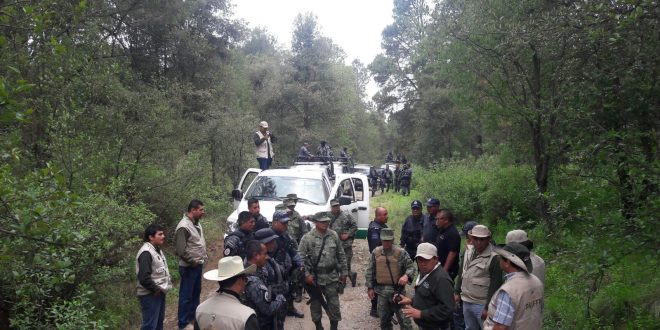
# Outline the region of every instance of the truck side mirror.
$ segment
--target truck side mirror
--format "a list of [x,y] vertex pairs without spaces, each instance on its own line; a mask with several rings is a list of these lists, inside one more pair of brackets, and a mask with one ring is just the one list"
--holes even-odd
[[241,200],[243,198],[243,194],[241,190],[237,189],[234,189],[231,193],[231,197],[235,200]]

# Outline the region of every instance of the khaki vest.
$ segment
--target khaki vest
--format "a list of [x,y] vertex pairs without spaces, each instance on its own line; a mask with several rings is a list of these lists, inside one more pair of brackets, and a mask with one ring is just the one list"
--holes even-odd
[[512,324],[508,329],[512,330],[517,329],[542,329],[542,315],[544,288],[542,283],[536,276],[528,274],[524,272],[520,272],[515,274],[504,283],[493,295],[489,305],[488,313],[488,317],[484,322],[484,329],[493,329],[495,323],[492,318],[496,312],[496,305],[497,297],[500,291],[508,292],[515,310]]
[[242,304],[236,297],[227,293],[222,292],[214,294],[197,307],[196,314],[196,320],[201,330],[243,330],[247,321],[250,316],[255,315],[255,311],[251,308]]
[[[382,246],[381,246],[374,249],[376,272],[376,283],[382,285],[393,285],[397,284],[400,277],[400,269],[398,261],[399,257],[401,253],[401,250],[395,247],[392,248],[392,254],[386,256],[382,253],[384,252]],[[389,260],[389,269],[388,271],[387,260]],[[395,281],[392,284],[392,278]],[[390,277],[390,269],[392,275]]]
[[486,305],[487,301],[488,290],[490,283],[490,278],[489,269],[491,261],[496,254],[493,250],[492,245],[490,245],[481,253],[463,263],[461,293],[461,299],[469,303]]
[[545,265],[545,263],[543,259],[534,253],[532,251],[530,254],[530,258],[532,262],[532,274],[536,276],[542,283],[544,283]]
[[[152,260],[151,267],[152,271],[151,276],[152,280],[165,292],[172,288],[171,278],[169,272],[165,256],[161,249],[160,253],[156,251],[155,247],[150,242],[145,242],[138,252],[135,260],[136,276],[139,271],[139,266],[138,259],[141,254],[146,251],[150,253]],[[141,285],[138,280],[137,287],[137,295],[147,295],[153,293]]]
[[[175,232],[180,228],[184,228],[191,234],[187,242],[186,247],[187,252],[192,256],[194,260],[198,260],[201,261],[200,264],[204,262],[208,259],[203,231],[203,228],[199,222],[196,226],[188,217],[184,215],[184,216],[177,226]],[[179,265],[185,267],[192,266],[181,259],[179,261]]]
[[[274,154],[271,141],[268,137],[267,142],[265,141],[259,145],[255,148],[257,158],[268,158],[268,152],[270,148],[270,157],[273,158]],[[257,131],[256,133],[261,140],[265,136],[260,132],[262,131]]]

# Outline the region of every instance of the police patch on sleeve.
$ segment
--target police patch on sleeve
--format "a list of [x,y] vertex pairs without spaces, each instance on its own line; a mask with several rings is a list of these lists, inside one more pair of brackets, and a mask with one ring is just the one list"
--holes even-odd
[[229,256],[231,254],[231,250],[230,248],[226,248],[224,251],[224,256]]

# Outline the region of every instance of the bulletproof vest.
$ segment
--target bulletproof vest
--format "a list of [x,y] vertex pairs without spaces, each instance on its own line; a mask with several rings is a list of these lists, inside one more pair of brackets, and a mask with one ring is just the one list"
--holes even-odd
[[240,239],[237,241],[237,245],[234,248],[234,255],[240,256],[241,258],[245,258],[246,256],[246,250],[247,241],[251,240],[251,235],[247,235],[243,232],[240,230],[236,230],[228,235],[225,239],[225,243],[231,236],[235,236]]
[[416,247],[420,242],[422,235],[422,226],[421,222],[425,221],[423,215],[418,220],[411,216],[409,219],[410,221],[405,223],[403,231],[405,231],[406,236],[406,242],[405,240],[406,247],[411,246]]
[[[401,250],[393,247],[392,254],[387,256],[383,255],[383,248],[379,247],[374,250],[375,257],[376,273],[376,283],[383,285],[395,285],[400,277],[400,268],[398,262],[399,257],[401,253]],[[389,264],[389,271],[388,268],[388,262]],[[391,276],[389,275],[391,270]]]
[[284,294],[288,291],[288,287],[286,282],[283,276],[283,271],[278,263],[272,259],[268,260],[268,269],[267,286],[272,298],[280,294]]

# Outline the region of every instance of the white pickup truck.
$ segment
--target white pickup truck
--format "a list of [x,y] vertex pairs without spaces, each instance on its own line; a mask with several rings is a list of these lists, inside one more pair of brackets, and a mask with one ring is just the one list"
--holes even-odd
[[363,174],[343,170],[329,171],[327,166],[308,165],[296,165],[289,168],[261,170],[254,168],[248,169],[243,175],[237,188],[232,193],[235,209],[227,218],[228,226],[233,230],[238,217],[238,213],[248,210],[247,201],[252,198],[259,200],[261,214],[271,222],[276,205],[282,203],[288,194],[294,193],[299,197],[296,209],[302,216],[309,216],[322,211],[330,211],[330,200],[334,198],[339,200],[342,210],[350,212],[357,221],[358,231],[355,238],[364,238],[370,219],[370,197],[367,177]]

